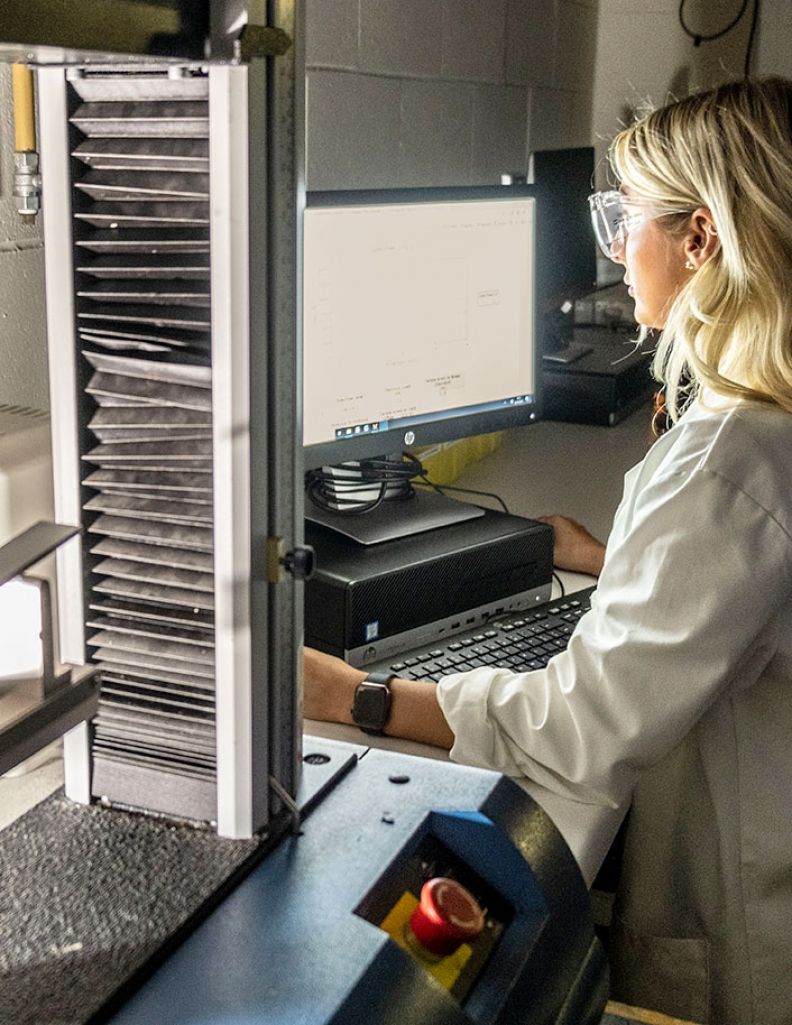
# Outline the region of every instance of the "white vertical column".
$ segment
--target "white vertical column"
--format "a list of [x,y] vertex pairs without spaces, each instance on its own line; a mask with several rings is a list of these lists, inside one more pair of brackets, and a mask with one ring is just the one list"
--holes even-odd
[[214,473],[214,528],[215,654],[217,751],[217,823],[220,836],[247,838],[260,823],[253,823],[253,785],[267,785],[266,779],[254,782],[250,608],[251,580],[249,339],[248,102],[247,67],[215,66],[209,71],[211,287]]
[[[47,323],[55,517],[58,522],[77,525],[81,522],[80,491],[80,465],[74,297],[70,165],[68,134],[67,84],[63,68],[47,67],[37,71],[41,161],[43,187],[42,202],[46,289]],[[83,572],[80,538],[75,538],[60,547],[56,554],[57,578],[59,659],[75,665],[85,664]],[[67,797],[82,803],[90,802],[90,750],[89,727],[83,722],[64,736],[65,786]]]

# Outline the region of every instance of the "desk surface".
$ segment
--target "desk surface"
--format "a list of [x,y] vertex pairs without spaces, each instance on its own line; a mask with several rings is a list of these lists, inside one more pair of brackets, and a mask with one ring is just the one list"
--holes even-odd
[[513,514],[531,517],[559,513],[576,519],[602,540],[606,540],[622,491],[624,473],[643,458],[653,439],[650,426],[651,411],[648,405],[612,427],[555,422],[543,422],[505,432],[501,446],[487,458],[465,470],[455,483],[461,487],[482,489],[500,494]]

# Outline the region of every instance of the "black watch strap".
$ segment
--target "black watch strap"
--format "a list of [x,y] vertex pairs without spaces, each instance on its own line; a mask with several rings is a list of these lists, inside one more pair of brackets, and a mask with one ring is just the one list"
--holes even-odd
[[356,689],[351,714],[354,722],[364,733],[381,736],[390,716],[391,700],[390,681],[396,674],[382,671],[369,673]]

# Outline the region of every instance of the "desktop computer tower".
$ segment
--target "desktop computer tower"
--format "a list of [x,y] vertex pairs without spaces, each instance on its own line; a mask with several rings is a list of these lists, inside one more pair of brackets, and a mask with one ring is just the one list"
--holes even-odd
[[374,545],[360,545],[331,529],[307,520],[306,540],[316,550],[317,570],[305,586],[305,617],[306,643],[358,665],[366,665],[422,644],[445,638],[506,611],[526,609],[550,599],[554,532],[547,524],[486,509],[474,519]]

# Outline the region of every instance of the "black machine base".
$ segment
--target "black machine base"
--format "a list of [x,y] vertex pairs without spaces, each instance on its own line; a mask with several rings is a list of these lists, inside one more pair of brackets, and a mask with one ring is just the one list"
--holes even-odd
[[[16,1025],[82,1025],[108,1021],[116,1025],[214,1025],[235,1020],[307,1025],[430,1022],[436,1025],[530,1022],[534,1025],[597,1025],[605,1007],[607,975],[604,953],[593,933],[587,890],[568,848],[543,811],[514,782],[484,770],[305,737],[306,777],[317,776],[301,797],[303,820],[300,830],[269,841],[226,841],[204,830],[147,816],[73,804],[57,793],[0,834],[0,860],[4,881],[0,1018]],[[451,978],[416,960],[386,933],[386,920],[400,902],[414,900],[426,878],[453,875],[476,895],[486,910],[486,927]]]
[[[234,1021],[350,1024],[428,1022],[437,1025],[530,1022],[534,1025],[598,1025],[605,1006],[607,973],[604,953],[593,933],[586,888],[568,848],[546,815],[514,782],[486,771],[371,749],[350,768],[304,821],[300,834],[284,838],[110,1021],[115,1025],[180,1025]],[[383,924],[401,900],[410,900],[426,877],[454,875],[487,905],[487,925],[450,990],[389,936]],[[306,758],[343,757],[347,745],[305,739]]]

